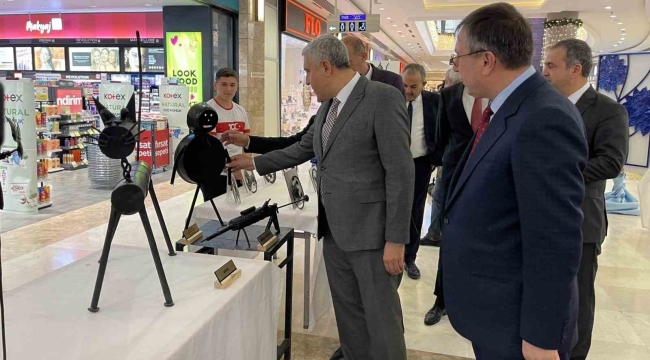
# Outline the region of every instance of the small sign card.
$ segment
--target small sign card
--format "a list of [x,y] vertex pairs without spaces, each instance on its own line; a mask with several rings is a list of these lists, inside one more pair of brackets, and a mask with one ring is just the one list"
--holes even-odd
[[227,263],[214,272],[217,279],[214,283],[214,289],[224,289],[231,285],[235,280],[241,276],[241,270],[236,267],[232,259],[227,262]]

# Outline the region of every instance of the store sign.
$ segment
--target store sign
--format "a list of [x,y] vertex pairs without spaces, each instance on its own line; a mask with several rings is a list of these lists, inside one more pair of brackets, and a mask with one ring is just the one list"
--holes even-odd
[[98,99],[103,106],[117,116],[119,116],[121,109],[126,107],[134,91],[134,86],[130,84],[117,84],[103,83],[99,85],[99,97]]
[[[170,164],[169,132],[168,129],[155,130],[155,139],[153,139],[155,147],[152,144],[151,130],[146,130],[142,133],[141,137],[139,156],[139,160],[147,163],[153,168],[160,168]],[[155,152],[155,166],[152,162],[152,152]]]
[[63,24],[61,18],[52,18],[49,22],[45,23],[41,23],[40,21],[33,22],[29,19],[26,23],[26,31],[31,32],[37,31],[41,34],[50,34],[51,31],[59,31],[63,30]]
[[67,89],[57,88],[55,92],[57,108],[59,114],[63,114],[66,113],[66,107],[68,113],[72,114],[81,112],[83,109],[82,90],[77,88],[73,89]]
[[[136,30],[140,31],[141,37],[145,39],[162,39],[163,29],[163,19],[162,12],[154,12],[150,13],[92,13],[64,14],[59,17],[55,17],[51,14],[11,15],[0,15],[0,38],[5,42],[20,39],[40,39],[47,43],[53,42],[58,43],[55,39],[109,39],[133,39]],[[98,43],[94,40],[90,42],[84,40],[79,43]]]
[[202,71],[203,67],[202,56],[202,40],[200,32],[168,32],[166,35],[166,42],[167,78],[177,78],[179,84],[183,84],[189,88],[189,104],[192,105],[203,101],[202,85]]
[[312,40],[326,32],[327,23],[326,19],[293,0],[287,0],[286,7],[286,17],[285,30],[288,32],[307,40]]

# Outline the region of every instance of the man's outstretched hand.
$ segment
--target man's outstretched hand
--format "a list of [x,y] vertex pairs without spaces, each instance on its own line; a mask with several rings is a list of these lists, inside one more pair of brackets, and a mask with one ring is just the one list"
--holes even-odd
[[229,130],[222,133],[220,138],[224,145],[228,145],[232,144],[238,146],[244,147],[248,146],[249,142],[249,136],[240,132],[236,130]]
[[241,170],[247,170],[251,171],[255,169],[253,159],[245,155],[236,155],[231,158],[231,162],[225,165],[231,169],[235,172],[239,172]]

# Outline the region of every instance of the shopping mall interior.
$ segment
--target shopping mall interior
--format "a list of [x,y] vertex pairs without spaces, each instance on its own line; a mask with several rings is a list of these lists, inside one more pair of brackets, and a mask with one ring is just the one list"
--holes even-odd
[[[218,95],[213,82],[219,69],[232,67],[238,74],[238,90],[233,100],[246,110],[251,135],[270,137],[297,135],[318,111],[320,105],[303,69],[303,51],[309,42],[328,32],[340,38],[355,36],[364,42],[367,62],[399,75],[407,64],[418,63],[426,69],[425,90],[437,93],[444,83],[457,38],[457,26],[469,13],[493,1],[417,0],[117,0],[93,3],[81,0],[0,0],[0,81],[4,90],[5,133],[2,152],[14,150],[21,141],[22,157],[15,152],[0,161],[0,183],[5,208],[0,211],[2,282],[7,359],[202,359],[254,360],[261,359],[330,359],[340,345],[321,242],[318,238],[318,191],[314,165],[309,162],[271,177],[247,172],[239,187],[230,187],[211,204],[198,195],[200,184],[186,171],[183,155],[197,128],[191,129],[189,109]],[[647,88],[650,84],[650,0],[507,0],[530,21],[533,39],[533,68],[542,73],[546,47],[566,38],[582,39],[591,47],[593,68],[587,79],[595,90],[626,107],[629,114],[629,148],[623,174],[606,184],[608,229],[598,261],[595,285],[595,315],[589,360],[650,360],[650,174],[650,124]],[[472,343],[456,331],[446,315],[434,326],[424,325],[425,316],[434,304],[440,247],[421,246],[418,253],[419,280],[403,276],[399,291],[408,359],[424,360],[476,359]],[[129,127],[127,122],[107,123],[100,110],[119,115],[132,98],[141,120],[128,153],[112,158],[105,151],[107,129]],[[247,232],[229,223],[254,207],[267,210]],[[433,200],[427,196],[420,234],[429,230]],[[265,225],[269,219],[278,218],[281,231],[273,235]],[[115,205],[120,199],[140,209],[118,212]],[[284,208],[259,208],[268,200],[279,205],[294,203]],[[217,235],[221,220],[234,230]],[[21,130],[19,142],[12,134],[11,123]],[[211,163],[225,165],[225,159],[207,159]],[[119,196],[119,186],[133,192]]]

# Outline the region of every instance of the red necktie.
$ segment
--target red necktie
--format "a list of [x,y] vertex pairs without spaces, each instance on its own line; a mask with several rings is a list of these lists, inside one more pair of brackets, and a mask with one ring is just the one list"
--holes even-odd
[[481,123],[482,119],[482,99],[478,98],[475,98],[471,114],[471,126],[473,130],[474,133],[476,133]]
[[490,106],[487,106],[483,113],[481,121],[475,136],[470,155],[472,154],[486,130],[490,122],[491,117],[493,114],[492,110]]

